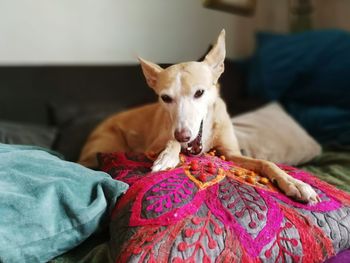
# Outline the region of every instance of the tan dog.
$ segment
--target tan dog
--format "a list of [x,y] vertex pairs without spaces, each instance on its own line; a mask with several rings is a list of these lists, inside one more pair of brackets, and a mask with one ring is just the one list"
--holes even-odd
[[130,151],[143,152],[155,152],[160,153],[152,167],[153,172],[176,167],[179,162],[179,154],[181,150],[190,154],[200,154],[214,148],[221,152],[228,159],[245,168],[257,171],[265,175],[271,180],[276,182],[287,195],[302,201],[318,202],[319,198],[315,191],[308,185],[292,177],[270,162],[241,156],[240,150],[232,123],[226,109],[224,101],[220,98],[217,82],[224,69],[225,49],[225,34],[224,29],[219,36],[217,42],[202,62],[189,62],[177,64],[164,69],[157,65],[140,58],[142,69],[148,84],[159,96],[159,102],[117,114],[107,119],[94,130],[82,150],[79,163],[89,167],[97,167],[96,153],[101,152]]

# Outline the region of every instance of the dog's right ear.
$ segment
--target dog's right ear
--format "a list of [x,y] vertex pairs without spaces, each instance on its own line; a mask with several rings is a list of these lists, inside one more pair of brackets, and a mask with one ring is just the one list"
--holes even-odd
[[164,70],[160,67],[160,66],[156,64],[145,60],[139,57],[138,58],[138,59],[140,62],[144,76],[145,76],[148,86],[152,88],[153,89],[155,89],[157,82],[159,73]]

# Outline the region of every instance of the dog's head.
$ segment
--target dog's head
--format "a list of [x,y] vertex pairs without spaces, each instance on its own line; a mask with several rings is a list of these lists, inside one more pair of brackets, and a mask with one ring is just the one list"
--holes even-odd
[[218,38],[216,43],[206,56],[204,60],[200,62],[187,62],[173,65],[164,69],[158,65],[140,58],[139,58],[147,83],[159,96],[160,102],[169,114],[173,124],[173,133],[176,140],[182,143],[193,141],[197,136],[200,130],[201,123],[206,117],[209,107],[211,107],[219,95],[217,81],[224,70],[225,48],[225,32],[223,29]]

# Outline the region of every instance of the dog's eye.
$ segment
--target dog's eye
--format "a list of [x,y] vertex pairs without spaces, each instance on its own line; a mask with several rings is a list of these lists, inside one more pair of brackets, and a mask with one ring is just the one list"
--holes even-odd
[[162,95],[161,98],[165,103],[172,103],[173,101],[173,100],[170,96],[166,95]]
[[199,98],[204,94],[204,90],[200,89],[199,91],[198,89],[194,95],[194,98]]

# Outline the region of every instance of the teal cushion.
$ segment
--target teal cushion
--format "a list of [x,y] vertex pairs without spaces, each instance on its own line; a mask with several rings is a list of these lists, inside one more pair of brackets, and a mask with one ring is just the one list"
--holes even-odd
[[45,262],[71,249],[80,243],[105,224],[114,205],[119,195],[127,190],[127,184],[114,180],[105,173],[91,170],[74,163],[64,161],[41,148],[26,146],[0,144],[0,262]]

